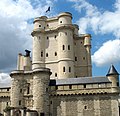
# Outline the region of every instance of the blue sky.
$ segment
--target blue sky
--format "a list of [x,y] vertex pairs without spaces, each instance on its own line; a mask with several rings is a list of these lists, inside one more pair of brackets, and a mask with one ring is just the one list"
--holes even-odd
[[[73,16],[73,23],[75,23],[79,25],[79,34],[88,33],[92,34],[92,56],[93,72],[93,76],[105,76],[111,64],[115,65],[116,69],[120,74],[120,18],[120,0],[0,0],[0,20],[1,18],[0,25],[1,25],[0,32],[0,70],[1,72],[0,77],[0,81],[6,82],[7,77],[11,70],[14,70],[16,67],[17,54],[21,52],[22,53],[24,54],[24,50],[27,49],[32,49],[32,41],[31,36],[30,34],[33,28],[33,23],[32,25],[33,18],[45,15],[48,17],[58,16],[57,15],[62,12],[71,12]],[[47,13],[45,13],[45,12],[49,6],[51,7],[51,11]]]

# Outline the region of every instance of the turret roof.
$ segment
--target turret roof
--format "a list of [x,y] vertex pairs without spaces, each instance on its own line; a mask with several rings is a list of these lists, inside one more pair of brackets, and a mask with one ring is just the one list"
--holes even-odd
[[113,65],[111,65],[106,76],[115,75],[119,75],[119,74]]

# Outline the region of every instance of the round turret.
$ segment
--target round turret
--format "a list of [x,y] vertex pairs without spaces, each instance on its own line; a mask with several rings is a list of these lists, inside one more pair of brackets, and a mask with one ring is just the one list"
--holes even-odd
[[34,100],[33,105],[33,110],[36,110],[40,115],[41,116],[42,114],[46,116],[50,115],[49,114],[49,90],[50,76],[51,74],[50,69],[46,68],[38,68],[40,69],[35,69],[33,72],[33,102]]
[[64,12],[64,13],[59,14],[58,19],[58,23],[59,25],[68,24],[72,24],[72,14],[68,12]]
[[85,34],[84,37],[85,37],[84,40],[84,46],[91,46],[91,35],[89,34]]
[[111,66],[107,74],[108,75],[106,75],[110,82],[112,82],[112,87],[118,87],[119,85],[119,74],[113,65],[111,65]]
[[11,98],[10,96],[11,100],[11,107],[15,107],[20,108],[24,107],[24,98],[23,100],[24,94],[24,88],[23,90],[24,86],[24,82],[23,75],[24,75],[23,71],[13,71],[10,75],[12,79],[10,80],[12,80],[11,89]]
[[44,29],[45,29],[45,22],[47,18],[46,16],[41,16],[43,17],[39,17],[35,18],[33,24],[34,22],[34,29],[39,29],[37,28]]

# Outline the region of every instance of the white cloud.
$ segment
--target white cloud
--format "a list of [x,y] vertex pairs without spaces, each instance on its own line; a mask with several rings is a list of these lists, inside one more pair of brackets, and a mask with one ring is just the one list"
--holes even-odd
[[[1,53],[0,60],[0,69],[4,70],[2,71],[7,71],[16,66],[16,61],[17,55],[19,52],[23,52],[26,49],[31,49],[32,44],[31,33],[31,32],[33,28],[33,24],[29,23],[28,22],[34,18],[45,14],[46,9],[50,6],[52,7],[54,1],[50,0],[11,0],[0,0],[0,55]],[[51,13],[48,15],[52,15],[52,11]],[[33,4],[34,2],[34,6]]]
[[8,74],[4,73],[0,73],[0,87],[10,86],[11,84],[11,78]]
[[114,10],[114,11],[105,10],[105,11],[98,8],[94,5],[90,4],[87,0],[67,0],[73,2],[74,2],[74,6],[77,11],[81,13],[84,11],[85,13],[84,17],[80,17],[80,18],[77,22],[78,26],[79,24],[80,30],[79,28],[79,33],[87,33],[88,29],[89,30],[93,31],[96,35],[98,34],[102,35],[107,34],[111,34],[115,36],[116,40],[111,40],[107,42],[103,43],[103,45],[96,51],[92,57],[93,62],[98,66],[101,66],[107,64],[118,62],[120,62],[120,57],[119,53],[120,49],[120,40],[119,40],[116,38],[120,38],[120,19],[119,21],[120,15],[120,0],[116,0],[114,4],[112,5]]
[[113,64],[117,62],[119,62],[120,64],[120,40],[118,39],[114,39],[116,40],[110,40],[104,43],[98,50],[99,51],[96,51],[92,57],[92,61],[98,66],[101,66],[113,63]]
[[[31,32],[33,28],[33,24],[28,22],[31,20],[33,20],[33,18],[38,17],[45,14],[46,9],[50,6],[52,7],[55,0],[0,0],[0,70],[2,70],[2,72],[9,72],[15,68],[16,66],[18,52],[22,52],[22,54],[25,49],[29,49],[31,50],[32,43]],[[0,76],[0,81],[5,83],[6,82],[10,80],[9,76],[7,74],[3,73],[1,73]],[[52,15],[53,12],[51,11],[47,16]]]

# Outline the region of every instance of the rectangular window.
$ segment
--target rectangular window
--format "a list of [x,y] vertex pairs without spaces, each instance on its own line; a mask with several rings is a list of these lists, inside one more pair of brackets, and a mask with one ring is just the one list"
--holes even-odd
[[21,100],[19,100],[19,105],[21,105]]
[[69,85],[69,89],[72,89],[72,85]]
[[77,57],[75,57],[75,61],[77,61]]
[[43,57],[43,50],[41,53],[41,57]]
[[65,50],[65,45],[63,45],[63,50]]
[[63,67],[63,72],[65,72],[65,67]]
[[70,50],[70,45],[68,45],[68,50]]
[[71,72],[71,67],[69,67],[69,72]]

